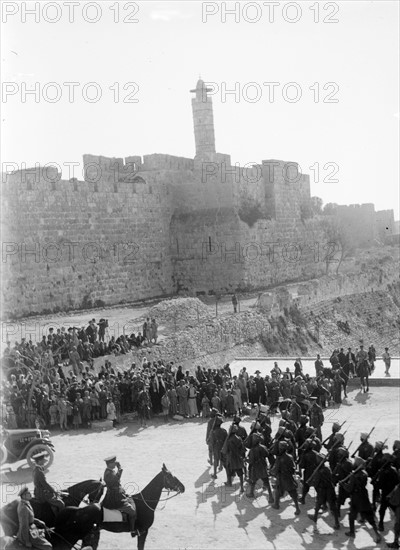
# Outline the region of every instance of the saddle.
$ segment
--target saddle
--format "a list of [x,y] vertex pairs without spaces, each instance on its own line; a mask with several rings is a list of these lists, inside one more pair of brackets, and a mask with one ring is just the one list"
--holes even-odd
[[111,523],[109,522],[116,523],[114,522],[121,523],[127,523],[128,521],[128,514],[124,513],[117,509],[112,509],[104,508],[103,506],[103,523]]

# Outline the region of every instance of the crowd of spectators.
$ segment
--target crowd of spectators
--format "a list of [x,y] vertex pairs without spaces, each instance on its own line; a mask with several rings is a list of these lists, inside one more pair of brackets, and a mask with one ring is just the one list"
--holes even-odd
[[[90,428],[93,421],[110,419],[115,427],[125,413],[137,413],[143,425],[154,415],[163,415],[166,420],[177,415],[184,418],[208,417],[212,407],[228,417],[243,413],[254,404],[268,405],[272,414],[283,402],[294,398],[307,409],[309,397],[317,397],[319,405],[323,408],[342,401],[342,390],[345,398],[348,378],[358,375],[361,363],[366,360],[369,366],[369,371],[373,370],[376,353],[372,345],[367,353],[362,348],[345,353],[343,349],[333,351],[329,364],[325,367],[318,354],[315,364],[315,377],[304,374],[301,359],[294,361],[294,373],[288,368],[283,373],[276,361],[268,376],[261,376],[260,370],[250,375],[244,367],[238,375],[232,376],[229,364],[219,369],[206,369],[198,366],[193,374],[171,361],[151,361],[145,356],[139,365],[134,363],[124,372],[114,368],[107,357],[98,374],[93,371],[93,353],[85,354],[86,350],[102,349],[115,354],[127,353],[132,347],[149,346],[157,342],[157,327],[155,321],[147,320],[143,327],[143,335],[120,336],[115,340],[107,335],[107,321],[103,319],[96,325],[93,318],[86,329],[51,330],[36,346],[29,342],[16,343],[13,349],[8,344],[2,360],[6,375],[2,384],[3,426],[10,429],[35,427],[38,422],[44,427],[63,430]],[[68,362],[68,375],[64,372]]]

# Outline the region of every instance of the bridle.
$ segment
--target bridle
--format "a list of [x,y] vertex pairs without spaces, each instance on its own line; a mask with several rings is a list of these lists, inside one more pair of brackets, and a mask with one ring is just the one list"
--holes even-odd
[[[84,502],[88,504],[95,503],[98,497],[102,491],[104,487],[104,483],[100,481],[99,483],[100,483],[99,487],[87,493],[81,498],[70,495],[70,497],[74,499],[75,500],[79,500],[80,502]],[[90,496],[94,494],[95,496],[92,502],[90,499]]]
[[[148,503],[149,502],[165,502],[172,499],[179,495],[181,491],[180,491],[177,484],[173,487],[167,489],[163,487],[161,491],[162,493],[166,491],[168,495],[172,491],[176,491],[176,494],[171,495],[173,496],[167,496],[167,498],[161,499],[145,499],[142,492],[138,493],[138,496],[141,496],[143,503],[154,513],[156,508],[152,508]],[[163,471],[164,478],[164,482],[163,485],[165,485],[166,477],[167,473]],[[161,509],[162,510],[164,509],[166,505]],[[172,474],[170,474],[173,478]]]

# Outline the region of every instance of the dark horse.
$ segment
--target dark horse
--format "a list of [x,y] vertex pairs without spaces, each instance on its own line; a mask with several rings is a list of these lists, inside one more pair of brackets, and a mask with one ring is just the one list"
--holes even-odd
[[[185,492],[185,487],[163,464],[161,472],[153,478],[147,486],[139,493],[132,496],[136,506],[137,514],[136,527],[140,533],[137,543],[138,550],[143,550],[148,532],[154,521],[154,514],[159,502],[174,497],[168,497],[165,499],[161,499],[161,494],[164,489],[168,491],[174,491],[178,494]],[[103,519],[103,508],[98,504],[91,504],[84,508],[67,508],[58,515],[56,521],[56,529],[62,529],[62,522],[66,522],[71,525],[75,522],[79,525],[82,532],[92,533],[90,537],[86,537],[84,542],[91,545],[94,550],[97,548],[100,537],[100,530],[102,529],[113,532],[130,532],[130,528],[127,521],[115,522],[105,522]]]
[[[65,516],[65,522],[57,521],[57,526],[52,536],[52,543],[58,548],[71,548],[79,540],[84,539],[89,536],[91,529],[86,529],[86,521],[82,527],[81,524],[74,524],[73,529],[68,521],[69,513],[65,514],[64,510],[58,515]],[[65,505],[75,511],[86,495],[91,503],[99,500],[104,488],[102,481],[94,480],[86,480],[68,488],[62,498],[63,498]],[[0,523],[6,536],[10,537],[17,535],[18,525],[18,516],[17,512],[18,500],[15,500],[4,506],[0,511]],[[50,505],[46,503],[40,503],[33,498],[30,502],[33,508],[35,517],[45,522],[47,527],[51,528],[56,526],[56,517]]]

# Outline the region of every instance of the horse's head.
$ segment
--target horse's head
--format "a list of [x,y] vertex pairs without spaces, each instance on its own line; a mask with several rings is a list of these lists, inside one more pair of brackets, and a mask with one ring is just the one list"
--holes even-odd
[[179,479],[172,475],[172,474],[165,465],[163,463],[162,470],[164,476],[163,487],[163,488],[169,490],[175,491],[179,493],[184,493],[185,491],[185,486],[181,483]]

